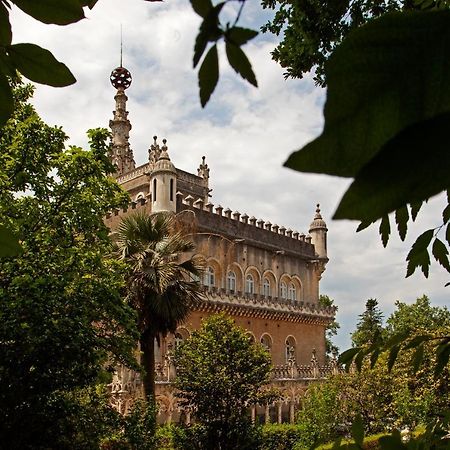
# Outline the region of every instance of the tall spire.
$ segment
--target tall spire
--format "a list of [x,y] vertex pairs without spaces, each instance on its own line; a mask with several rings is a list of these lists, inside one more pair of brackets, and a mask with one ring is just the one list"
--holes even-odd
[[132,127],[128,117],[128,113],[126,110],[126,103],[128,99],[124,92],[131,84],[132,78],[130,72],[122,66],[122,35],[121,38],[121,65],[111,72],[110,79],[111,83],[117,90],[115,97],[116,106],[113,112],[113,118],[109,124],[111,131],[111,144],[110,157],[112,161],[117,167],[117,175],[122,175],[129,172],[135,168],[135,163],[133,153],[130,147],[129,140],[129,133]]

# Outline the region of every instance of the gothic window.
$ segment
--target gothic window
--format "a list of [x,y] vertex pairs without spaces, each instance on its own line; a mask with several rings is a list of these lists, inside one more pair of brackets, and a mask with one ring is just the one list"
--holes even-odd
[[173,201],[173,197],[174,185],[174,181],[172,177],[170,180],[170,201]]
[[246,334],[251,342],[251,343],[255,343],[255,339],[254,335],[250,332],[247,332]]
[[227,277],[227,287],[228,291],[235,292],[236,290],[236,276],[234,272],[233,271],[229,271]]
[[261,345],[269,352],[271,351],[272,340],[268,334],[265,334],[261,336],[260,341]]
[[182,342],[183,341],[183,337],[180,333],[176,332],[175,335],[175,341],[174,339],[175,345],[175,349],[179,347],[179,346]]
[[155,178],[153,181],[153,189],[152,196],[153,202],[156,202],[156,193],[157,185],[157,181]]
[[253,294],[254,292],[254,280],[252,275],[250,274],[248,274],[246,278],[246,293]]
[[160,342],[158,339],[154,338],[154,354],[155,360],[156,362],[160,362],[162,357]]
[[205,273],[204,280],[204,285],[209,287],[213,287],[215,284],[215,275],[214,270],[212,267],[208,267]]
[[296,294],[296,290],[295,285],[291,283],[289,286],[288,297],[290,300],[294,300],[294,302],[297,298]]
[[290,336],[286,339],[285,344],[285,358],[286,362],[289,362],[289,360],[295,361],[295,339],[291,336]]
[[264,278],[263,285],[263,295],[266,297],[271,296],[271,287],[270,282],[268,278]]
[[282,299],[286,299],[287,297],[287,286],[285,282],[281,282],[280,289],[280,296]]

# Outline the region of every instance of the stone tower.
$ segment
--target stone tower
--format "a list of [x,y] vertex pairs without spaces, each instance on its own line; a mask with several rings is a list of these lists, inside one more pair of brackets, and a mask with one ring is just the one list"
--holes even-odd
[[327,251],[327,232],[328,230],[326,224],[321,215],[320,210],[320,206],[321,205],[317,204],[316,213],[312,222],[310,225],[309,233],[311,236],[311,242],[315,247],[315,251],[319,259],[323,260],[323,262],[328,262]]
[[116,174],[119,176],[131,171],[135,168],[135,163],[133,155],[129,142],[129,133],[132,127],[128,117],[128,113],[126,110],[126,103],[128,99],[124,91],[131,85],[132,76],[128,70],[121,66],[112,71],[110,78],[111,83],[117,90],[115,97],[116,106],[113,112],[113,118],[109,124],[111,131],[111,142],[110,157],[112,162],[116,165],[117,169]]
[[166,139],[163,139],[163,144],[157,161],[156,162],[150,175],[150,187],[152,206],[152,212],[168,211],[172,212],[176,212],[176,200],[177,178],[177,172],[175,166],[171,161],[168,154],[168,149],[166,143]]

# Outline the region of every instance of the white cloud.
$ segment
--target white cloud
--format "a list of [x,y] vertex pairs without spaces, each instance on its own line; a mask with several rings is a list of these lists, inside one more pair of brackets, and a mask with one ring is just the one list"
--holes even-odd
[[[145,162],[153,134],[167,138],[172,159],[180,168],[194,172],[204,154],[210,166],[213,202],[306,233],[317,202],[321,203],[323,215],[329,226],[329,264],[323,277],[321,290],[334,298],[339,307],[338,319],[343,327],[338,344],[348,345],[348,332],[352,330],[367,298],[376,296],[386,314],[392,311],[394,299],[412,300],[426,292],[436,304],[445,304],[447,274],[436,265],[428,281],[419,274],[404,280],[407,250],[422,228],[436,225],[443,199],[430,202],[405,244],[393,237],[387,249],[383,249],[375,226],[355,235],[356,224],[346,222],[332,222],[331,217],[349,181],[337,178],[295,173],[281,166],[288,155],[319,134],[323,124],[322,110],[325,92],[315,87],[310,77],[300,80],[283,80],[283,69],[273,62],[269,54],[274,45],[273,37],[264,35],[246,45],[246,51],[254,67],[259,85],[256,89],[240,79],[226,62],[224,52],[220,50],[221,80],[206,109],[200,108],[196,73],[192,68],[193,43],[200,21],[186,1],[151,3],[135,0],[102,0],[82,22],[65,27],[43,25],[16,11],[13,20],[14,42],[34,42],[50,50],[71,68],[78,80],[75,85],[62,89],[38,86],[34,102],[39,112],[48,123],[61,125],[76,145],[86,145],[85,129],[100,126],[107,127],[114,108],[114,91],[109,82],[109,72],[119,64],[120,23],[124,34],[124,64],[133,74],[133,84],[127,92],[129,115],[133,125],[131,141],[138,164]],[[258,5],[248,1],[242,16],[249,26],[258,27],[270,13],[261,13]]]

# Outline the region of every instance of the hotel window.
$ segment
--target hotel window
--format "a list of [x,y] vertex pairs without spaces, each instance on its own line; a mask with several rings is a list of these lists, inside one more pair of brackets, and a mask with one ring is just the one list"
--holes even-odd
[[254,281],[253,276],[249,274],[246,278],[246,293],[253,294],[254,292]]
[[271,296],[271,287],[270,282],[268,278],[264,278],[263,285],[263,294],[266,298],[267,297]]
[[212,267],[208,267],[205,273],[204,280],[204,285],[210,287],[211,287],[215,285],[215,275],[214,270]]
[[265,333],[262,337],[261,335],[260,342],[261,344],[266,350],[270,352],[272,342],[270,336],[266,334]]
[[297,297],[296,296],[296,289],[294,285],[294,284],[291,283],[289,286],[288,297],[290,300],[294,300],[295,301]]
[[290,362],[288,361],[291,360],[295,361],[295,342],[294,337],[290,336],[286,339],[285,344],[285,358],[286,362]]
[[235,292],[236,290],[236,276],[234,272],[233,271],[229,271],[227,277],[227,287],[228,291]]

